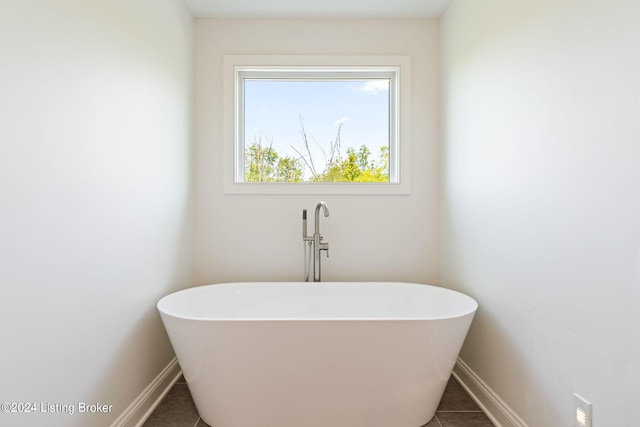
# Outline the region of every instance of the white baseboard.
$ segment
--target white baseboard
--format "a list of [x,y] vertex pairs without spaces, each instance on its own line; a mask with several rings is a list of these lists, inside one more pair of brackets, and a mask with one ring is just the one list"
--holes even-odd
[[127,408],[111,425],[111,427],[140,427],[151,414],[178,379],[181,374],[181,370],[175,357]]
[[481,408],[494,424],[498,427],[528,427],[526,423],[467,365],[464,361],[458,358],[453,371],[455,377]]

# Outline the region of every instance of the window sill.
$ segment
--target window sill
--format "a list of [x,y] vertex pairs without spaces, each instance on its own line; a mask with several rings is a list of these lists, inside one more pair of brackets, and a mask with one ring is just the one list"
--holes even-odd
[[224,190],[224,194],[249,195],[348,195],[406,195],[410,193],[410,187],[408,183],[404,184],[400,183],[292,183],[231,183],[225,183]]

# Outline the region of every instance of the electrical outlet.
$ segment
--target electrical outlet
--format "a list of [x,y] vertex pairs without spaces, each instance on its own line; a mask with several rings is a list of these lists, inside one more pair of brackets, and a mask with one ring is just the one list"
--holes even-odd
[[574,394],[574,411],[575,409],[574,427],[592,427],[592,404],[588,401],[577,394]]

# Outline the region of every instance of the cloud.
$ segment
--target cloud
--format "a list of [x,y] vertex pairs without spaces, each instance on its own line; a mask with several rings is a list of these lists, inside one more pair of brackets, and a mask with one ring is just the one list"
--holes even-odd
[[335,121],[333,125],[337,127],[351,120],[351,118],[346,116],[340,119]]
[[377,79],[375,80],[370,80],[366,81],[359,86],[354,89],[357,91],[362,92],[367,94],[376,95],[381,91],[389,91],[389,79]]

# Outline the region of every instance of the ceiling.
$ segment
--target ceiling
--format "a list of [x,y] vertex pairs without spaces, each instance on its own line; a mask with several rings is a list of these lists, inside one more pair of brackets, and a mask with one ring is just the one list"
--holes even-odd
[[285,17],[334,18],[338,17],[353,18],[438,18],[449,4],[450,0],[184,0],[195,17]]

